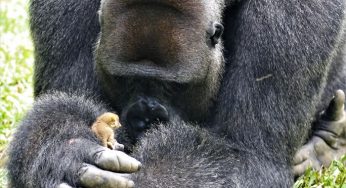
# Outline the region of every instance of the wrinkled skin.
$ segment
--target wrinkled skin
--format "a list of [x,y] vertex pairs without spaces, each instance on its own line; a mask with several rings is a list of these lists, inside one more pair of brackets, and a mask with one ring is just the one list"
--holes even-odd
[[301,176],[308,167],[318,170],[323,166],[328,167],[333,160],[338,160],[341,156],[346,154],[346,114],[344,110],[345,99],[345,95],[343,91],[339,90],[335,94],[335,96],[330,103],[327,109],[322,113],[317,121],[310,139],[302,148],[300,148],[294,158],[294,163],[293,172],[295,176]]

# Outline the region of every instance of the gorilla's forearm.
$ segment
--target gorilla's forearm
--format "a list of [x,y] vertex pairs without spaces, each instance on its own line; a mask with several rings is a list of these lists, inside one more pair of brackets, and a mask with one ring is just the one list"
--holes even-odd
[[216,118],[212,125],[218,126],[218,131],[228,137],[231,141],[264,155],[289,162],[294,152],[304,142],[321,95],[325,86],[327,74],[335,51],[337,51],[343,30],[344,20],[344,0],[321,0],[313,3],[308,1],[272,1],[245,1],[240,7],[236,7],[235,13],[225,17],[225,33],[230,33],[225,38],[225,47],[228,51],[227,57],[230,63],[226,69],[218,99],[216,110]]
[[[105,112],[105,108],[93,101],[82,96],[70,95],[62,93],[55,93],[40,97],[35,103],[32,110],[28,113],[18,129],[11,144],[9,167],[8,166],[12,187],[55,187],[64,180],[70,183],[76,183],[77,177],[77,170],[81,168],[83,160],[88,159],[86,155],[90,153],[90,148],[97,144],[97,139],[90,130],[90,126],[99,114]],[[88,140],[84,143],[79,143],[77,148],[75,141],[79,139]],[[66,169],[72,169],[71,171]]]
[[153,130],[142,139],[133,155],[142,162],[143,167],[134,180],[137,187],[289,187],[293,182],[293,178],[290,179],[290,169],[283,161],[272,161],[265,158],[260,158],[252,153],[238,146],[228,144],[224,139],[214,136],[210,132],[200,128],[197,126],[177,121],[167,125],[160,125],[158,130]]

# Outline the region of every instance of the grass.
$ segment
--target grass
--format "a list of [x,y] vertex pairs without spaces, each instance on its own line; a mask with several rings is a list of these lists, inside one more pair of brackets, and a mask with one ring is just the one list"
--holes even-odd
[[[13,132],[16,126],[24,114],[30,107],[33,101],[32,91],[33,55],[33,48],[28,27],[28,17],[27,13],[28,5],[27,1],[17,0],[0,0],[0,155],[4,153]],[[325,168],[320,171],[309,170],[299,179],[295,183],[294,188],[306,188],[311,187],[320,188],[324,187],[329,188],[346,188],[346,167],[345,169],[346,156],[340,161],[334,161],[329,168]],[[7,187],[7,182],[6,171],[0,164],[0,188]]]
[[323,168],[323,169],[319,171],[315,171],[311,169],[309,169],[305,172],[304,176],[300,177],[295,183],[294,188],[346,188],[346,155],[342,157],[340,161],[333,161],[329,168]]
[[30,33],[28,29],[28,18],[27,11],[28,5],[27,1],[15,0],[8,1],[4,0],[0,0],[0,187],[6,187],[7,185],[6,171],[3,166],[4,159],[6,148],[16,125],[33,102],[32,90],[33,48],[30,37]]
[[1,35],[0,42],[0,96],[1,103],[0,108],[0,147],[2,151],[5,147],[16,124],[19,121],[23,114],[29,107],[33,100],[32,93],[32,85],[33,49],[28,28],[28,20],[26,4],[19,0],[12,0],[10,1],[0,1],[0,31]]

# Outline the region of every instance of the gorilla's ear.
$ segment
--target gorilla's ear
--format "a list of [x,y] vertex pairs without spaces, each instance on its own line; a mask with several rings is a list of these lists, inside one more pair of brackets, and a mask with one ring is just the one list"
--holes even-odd
[[215,47],[216,44],[218,44],[223,33],[224,29],[223,25],[217,22],[213,22],[210,24],[210,28],[207,31],[207,36],[210,41],[210,45],[213,47]]

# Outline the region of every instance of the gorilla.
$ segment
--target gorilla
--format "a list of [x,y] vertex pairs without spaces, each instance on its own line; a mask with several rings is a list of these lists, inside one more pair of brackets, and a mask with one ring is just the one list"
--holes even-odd
[[[101,0],[70,1],[66,0],[31,0],[30,10],[32,35],[35,46],[35,76],[34,81],[35,103],[21,123],[11,144],[10,159],[8,165],[11,187],[118,187],[240,187],[291,187],[294,180],[292,169],[299,174],[311,163],[318,167],[345,152],[346,144],[346,123],[343,104],[345,100],[343,92],[339,90],[328,107],[328,98],[335,89],[345,89],[345,45],[344,40],[345,0],[322,0],[310,1],[288,0],[279,1],[269,0]],[[120,114],[123,127],[116,139],[126,146],[125,152],[104,148],[89,128],[97,117],[107,111],[115,111]]]

